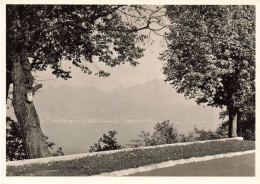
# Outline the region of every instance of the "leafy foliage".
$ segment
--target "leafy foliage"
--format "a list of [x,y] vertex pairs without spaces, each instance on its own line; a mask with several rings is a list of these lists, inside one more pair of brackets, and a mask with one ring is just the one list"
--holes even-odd
[[64,154],[62,150],[62,147],[58,147],[57,151],[51,155],[55,156],[63,156]]
[[[149,29],[154,32],[157,30],[150,28],[150,24],[158,22],[160,18],[157,13],[159,13],[161,8],[154,6],[154,10],[149,9],[145,6],[135,5],[59,5],[16,5],[6,5],[6,47],[7,53],[6,60],[6,91],[7,97],[10,84],[14,83],[14,97],[13,102],[17,119],[21,125],[26,124],[27,119],[31,125],[34,118],[38,121],[37,112],[30,113],[28,109],[23,107],[25,89],[30,90],[33,88],[34,78],[31,73],[33,71],[51,70],[54,75],[66,79],[71,78],[71,66],[79,67],[85,73],[90,74],[94,71],[96,75],[105,77],[110,75],[102,69],[104,66],[113,67],[127,62],[134,67],[138,64],[137,60],[143,56],[145,41],[148,36],[140,33],[140,30]],[[27,144],[27,149],[36,150],[40,149],[42,150],[31,154],[30,157],[39,157],[41,152],[45,156],[49,156],[49,151],[45,148],[34,148],[43,144],[42,135],[38,135],[38,139],[29,138]],[[29,135],[25,131],[37,130],[30,126],[22,130],[24,135]],[[38,130],[40,129],[39,122],[37,122]],[[19,111],[19,108],[25,111]],[[38,141],[38,143],[29,143]],[[16,74],[20,74],[18,78]],[[34,107],[31,111],[35,111]],[[37,134],[41,134],[40,130]],[[32,107],[35,104],[31,103]]]
[[166,13],[170,20],[175,26],[171,28],[170,32],[167,36],[167,49],[161,54],[161,59],[166,61],[163,71],[166,76],[166,80],[176,88],[178,93],[183,93],[186,97],[195,99],[198,104],[205,103],[209,106],[221,107],[225,106],[229,115],[229,137],[237,136],[237,130],[235,125],[236,115],[238,115],[238,122],[242,112],[251,111],[252,114],[255,104],[255,6],[233,6],[166,6],[167,12]]
[[[238,136],[243,137],[245,141],[246,140],[250,140],[255,141],[255,115],[254,111],[250,113],[242,113],[242,117],[241,118],[239,122],[238,120],[237,130],[238,128]],[[226,121],[221,124],[221,125],[217,130],[217,134],[221,135],[223,137],[227,137],[228,133],[228,121]]]
[[151,29],[149,26],[151,22],[155,23],[161,20],[157,16],[159,12],[159,8],[151,10],[144,6],[133,5],[129,6],[125,5],[7,5],[7,50],[14,50],[18,44],[24,48],[31,60],[31,64],[32,70],[46,70],[48,67],[53,70],[53,74],[64,79],[71,78],[70,72],[70,68],[66,67],[69,62],[78,67],[85,73],[91,74],[93,67],[98,71],[94,74],[105,77],[110,75],[98,67],[97,61],[111,67],[127,62],[134,66],[138,64],[137,59],[143,56],[144,48],[141,47],[148,36],[138,32],[144,29]]
[[6,160],[9,161],[26,159],[27,157],[25,150],[24,144],[23,137],[21,133],[20,128],[17,122],[16,122],[9,117],[7,117],[6,120]]
[[116,140],[115,136],[117,133],[114,129],[113,131],[109,131],[108,134],[107,136],[107,134],[103,134],[103,138],[102,136],[98,141],[98,143],[94,143],[94,146],[91,146],[89,150],[89,152],[97,152],[101,151],[114,150],[120,149],[123,147],[117,142],[117,138]]
[[151,146],[163,144],[168,144],[175,143],[179,142],[179,134],[177,129],[173,127],[173,124],[168,121],[170,120],[166,120],[160,123],[159,122],[155,125],[153,134],[151,136],[149,132],[141,131],[139,135],[137,135],[141,138],[137,140],[132,140],[130,141],[134,144],[130,144],[131,147],[148,146]]
[[[21,132],[19,124],[15,121],[10,118],[11,117],[6,117],[6,160],[9,161],[19,160],[28,159],[26,152],[23,136]],[[55,146],[55,143],[53,142],[48,142],[48,137],[44,136],[45,141],[48,147],[48,148],[53,149],[53,146]],[[53,152],[53,156],[60,156],[64,155],[64,154],[61,147],[59,147],[57,151],[54,154]]]
[[139,135],[139,139],[135,140],[130,140],[131,144],[127,144],[131,147],[153,146],[156,145],[169,144],[183,142],[191,142],[196,141],[211,140],[216,139],[227,138],[227,124],[222,124],[218,127],[216,131],[207,130],[201,129],[199,129],[195,126],[193,131],[188,132],[188,134],[179,133],[178,131],[169,120],[165,120],[165,121],[156,124],[154,128],[155,131],[151,134],[149,132],[141,131]]
[[254,142],[255,138],[255,116],[254,114],[250,116],[247,116],[243,119],[241,121],[238,125],[238,134],[244,138],[246,140],[253,140]]
[[72,160],[62,161],[49,162],[48,164],[36,164],[20,166],[15,167],[11,166],[7,167],[7,176],[22,176],[26,175],[43,176],[77,176],[96,175],[101,173],[122,170],[132,168],[136,168],[147,165],[159,163],[171,160],[175,160],[186,159],[194,157],[203,157],[203,156],[220,154],[243,151],[251,150],[255,150],[255,142],[251,141],[230,140],[226,141],[217,141],[203,143],[196,143],[188,145],[171,146],[161,147],[155,147],[147,149],[143,149],[125,150],[120,152],[108,154],[96,155],[86,157]]
[[214,132],[210,130],[207,130],[209,131],[203,129],[199,130],[196,126],[194,129],[196,140],[196,141],[211,140],[223,138],[225,137],[223,137],[215,132]]
[[174,26],[167,36],[168,48],[162,53],[161,57],[166,63],[163,69],[167,80],[176,88],[179,93],[183,93],[186,97],[195,98],[197,103],[206,103],[210,106],[215,106],[219,107],[226,106],[230,109],[240,109],[240,111],[247,109],[250,103],[254,102],[255,96],[255,6],[167,6],[167,15]]

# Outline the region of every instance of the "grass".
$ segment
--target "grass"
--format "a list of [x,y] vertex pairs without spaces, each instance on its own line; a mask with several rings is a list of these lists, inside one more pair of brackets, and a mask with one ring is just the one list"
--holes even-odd
[[255,141],[228,140],[226,141],[217,141],[202,143],[196,143],[188,145],[182,145],[170,147],[166,147],[146,149],[136,149],[129,151],[120,152],[109,154],[89,156],[82,158],[66,161],[58,161],[46,163],[39,164],[35,164],[19,166],[7,166],[7,176],[84,176],[95,175],[106,172],[109,172],[131,168],[135,168],[146,165],[158,163],[171,160],[187,159],[193,157],[200,157],[208,155],[213,155],[233,152],[237,152],[255,149]]

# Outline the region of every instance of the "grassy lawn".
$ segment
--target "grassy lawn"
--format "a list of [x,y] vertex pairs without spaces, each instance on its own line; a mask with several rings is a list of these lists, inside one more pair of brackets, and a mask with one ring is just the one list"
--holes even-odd
[[163,162],[171,160],[187,159],[193,157],[200,157],[208,155],[213,155],[233,152],[237,152],[255,149],[255,141],[230,140],[224,141],[219,141],[215,141],[202,143],[196,143],[188,145],[171,146],[167,147],[162,147],[147,149],[136,149],[128,151],[120,152],[108,154],[89,156],[82,158],[70,160],[62,161],[55,161],[47,163],[26,165],[18,166],[7,166],[7,176],[83,176],[96,175],[105,172],[109,172],[131,168],[136,168],[142,166]]

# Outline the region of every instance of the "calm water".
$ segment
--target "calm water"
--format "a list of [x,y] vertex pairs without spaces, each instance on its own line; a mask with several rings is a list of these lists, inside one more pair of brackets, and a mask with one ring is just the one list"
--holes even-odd
[[[154,123],[149,122],[147,123],[143,122],[139,123],[83,123],[71,122],[65,123],[53,122],[49,123],[45,122],[41,122],[41,126],[44,134],[49,137],[49,141],[55,142],[58,147],[62,147],[63,151],[66,155],[84,153],[88,152],[90,147],[95,143],[97,143],[99,138],[105,133],[106,133],[110,130],[116,130],[118,133],[116,137],[120,145],[130,144],[129,140],[138,139],[138,134],[143,130],[147,131],[152,132],[156,122]],[[194,124],[173,124],[180,132],[187,132],[194,128]],[[195,125],[199,128],[203,128],[208,129],[215,130],[218,124],[215,122],[208,122],[206,123],[200,123]]]

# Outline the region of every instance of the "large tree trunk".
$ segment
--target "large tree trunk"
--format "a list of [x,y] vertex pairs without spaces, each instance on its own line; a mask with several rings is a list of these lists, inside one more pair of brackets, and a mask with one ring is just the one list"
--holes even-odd
[[229,131],[228,133],[230,138],[235,137],[237,137],[237,124],[238,120],[237,115],[238,114],[237,111],[231,108],[228,108],[229,114]]
[[[6,65],[6,103],[9,95],[9,90],[10,86],[12,83],[12,78],[11,74],[12,68],[12,62],[10,62],[8,53],[10,49],[8,48],[6,48],[6,54],[7,58]],[[10,45],[8,44],[9,40],[7,36],[7,38],[7,45]]]
[[241,124],[242,112],[238,111],[237,114],[237,134],[239,137],[243,137],[243,129]]
[[9,71],[11,70],[6,70],[6,103],[8,98],[9,93],[9,89],[11,84],[12,84],[11,75]]
[[11,74],[13,85],[13,105],[15,114],[20,125],[21,129],[24,139],[28,158],[38,158],[52,156],[45,142],[43,134],[41,130],[40,123],[37,113],[34,106],[33,102],[28,102],[26,96],[26,95],[29,90],[33,90],[33,77],[31,73],[31,68],[29,60],[26,51],[21,48],[16,52],[12,53],[11,57],[11,61],[13,65]]

